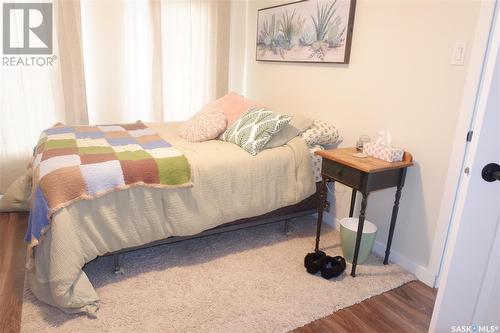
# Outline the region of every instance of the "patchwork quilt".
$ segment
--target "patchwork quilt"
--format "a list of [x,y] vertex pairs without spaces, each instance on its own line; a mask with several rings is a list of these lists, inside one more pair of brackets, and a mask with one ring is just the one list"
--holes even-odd
[[156,132],[141,122],[132,124],[97,126],[66,126],[59,124],[42,132],[40,139],[34,151],[34,155],[31,165],[33,172],[33,193],[26,240],[32,247],[37,245],[50,224],[51,216],[60,209],[78,200],[91,200],[115,190],[122,190],[134,186],[145,186],[161,188],[175,188],[192,186],[191,177],[191,168],[187,159],[182,153],[160,137]]

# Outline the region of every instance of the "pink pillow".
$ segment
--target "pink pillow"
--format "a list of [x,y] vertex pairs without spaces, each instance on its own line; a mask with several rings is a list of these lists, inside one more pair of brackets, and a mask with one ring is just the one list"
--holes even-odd
[[210,103],[205,106],[207,108],[211,108],[218,109],[222,110],[227,119],[227,127],[229,127],[247,111],[251,108],[258,107],[263,107],[263,105],[253,101],[245,98],[234,92],[230,92],[222,97]]
[[201,142],[211,140],[216,138],[226,130],[227,126],[227,120],[222,110],[205,107],[200,111],[191,117],[191,118],[181,125],[179,133],[180,136],[190,142]]

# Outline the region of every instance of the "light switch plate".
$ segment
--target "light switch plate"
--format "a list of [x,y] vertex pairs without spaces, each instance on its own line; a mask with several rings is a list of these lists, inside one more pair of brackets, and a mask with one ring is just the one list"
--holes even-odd
[[450,60],[451,65],[462,66],[464,65],[466,52],[466,44],[464,43],[456,43],[454,46],[451,57],[451,62]]

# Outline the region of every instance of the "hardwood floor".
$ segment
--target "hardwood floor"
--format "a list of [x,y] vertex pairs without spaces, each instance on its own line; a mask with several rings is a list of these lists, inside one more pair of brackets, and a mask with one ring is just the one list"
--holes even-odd
[[375,296],[360,303],[347,308],[342,309],[329,316],[317,320],[293,331],[295,333],[330,332],[416,332],[427,332],[431,317],[437,290],[429,287],[419,281],[412,281],[400,287],[382,294]]
[[0,213],[0,332],[20,332],[22,301],[23,295],[26,252],[26,247],[23,239],[27,224],[27,213]]
[[[371,298],[350,307],[342,309],[331,315],[315,321],[293,331],[294,333],[363,332],[427,332],[437,291],[418,281],[413,281],[393,290]],[[20,326],[24,281],[24,268],[26,249],[23,239],[27,224],[27,213],[0,213],[0,332],[20,332]]]

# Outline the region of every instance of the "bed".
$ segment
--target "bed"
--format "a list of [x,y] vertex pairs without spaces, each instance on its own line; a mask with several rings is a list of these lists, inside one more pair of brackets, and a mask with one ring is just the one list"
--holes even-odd
[[59,210],[53,215],[51,225],[40,243],[34,248],[32,268],[28,270],[27,279],[30,290],[42,301],[69,313],[85,313],[93,317],[99,307],[99,297],[82,269],[85,264],[99,256],[114,254],[136,249],[262,223],[277,221],[314,212],[317,206],[317,189],[311,165],[311,154],[304,141],[298,136],[283,146],[266,150],[254,157],[235,145],[217,140],[198,143],[189,143],[177,135],[180,123],[152,123],[147,125],[163,138],[185,154],[190,163],[193,187],[169,189],[162,189],[138,186],[109,193],[94,200],[77,201]]

